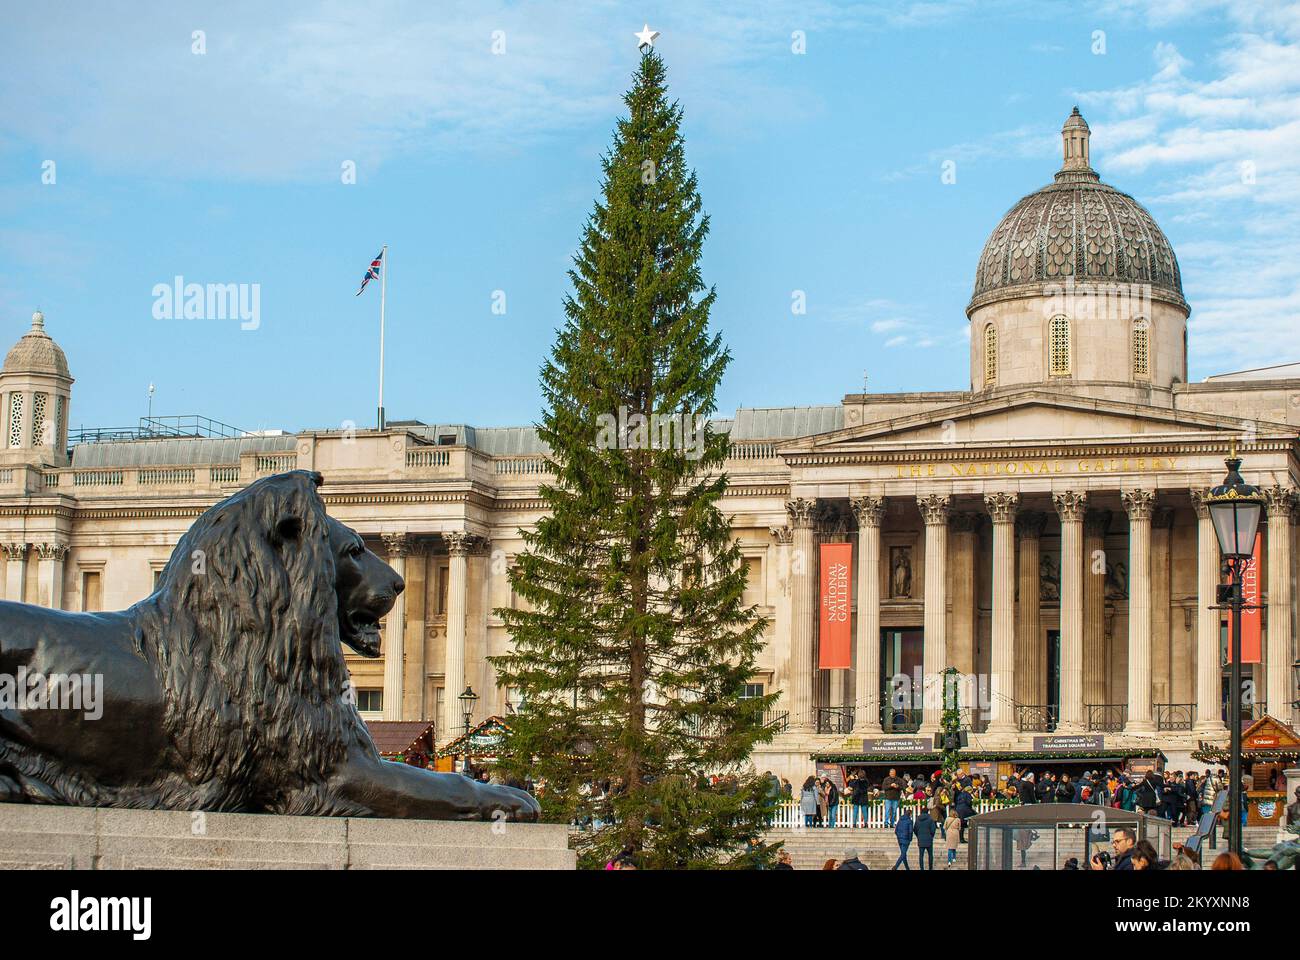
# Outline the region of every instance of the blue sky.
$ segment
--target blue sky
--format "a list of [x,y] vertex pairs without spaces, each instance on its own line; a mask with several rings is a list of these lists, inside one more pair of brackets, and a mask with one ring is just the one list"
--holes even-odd
[[[337,2],[235,3],[66,3],[9,10],[0,44],[0,340],[17,339],[38,305],[73,366],[72,425],[128,425],[145,412],[147,384],[156,383],[155,413],[201,413],[246,429],[370,425],[376,400],[378,290],[352,296],[369,259],[389,243],[387,406],[389,416],[484,425],[532,423],[540,409],[536,373],[560,320],[570,258],[598,188],[599,162],[638,56],[633,32],[649,21],[686,115],[687,150],[712,222],[703,275],[719,292],[712,318],[735,354],[718,407],[835,403],[869,377],[870,390],[966,389],[969,381],[965,308],[980,248],[1004,211],[1058,169],[1060,124],[1077,102],[1091,125],[1094,167],[1148,206],[1176,247],[1192,307],[1191,376],[1300,358],[1300,5],[1173,0],[1161,4],[1027,2],[614,4]],[[152,288],[179,275],[192,282],[260,284],[260,327],[244,331],[237,320],[155,320]],[[807,314],[791,313],[793,291],[805,292]],[[940,182],[945,161],[955,162],[956,183]],[[805,34],[806,53],[792,52],[793,32]],[[505,293],[505,315],[492,312],[495,291]],[[357,183],[341,182],[351,160]]]

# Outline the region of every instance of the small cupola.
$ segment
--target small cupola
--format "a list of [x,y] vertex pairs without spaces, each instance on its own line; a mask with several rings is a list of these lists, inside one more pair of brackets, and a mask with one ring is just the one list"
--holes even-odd
[[0,450],[0,462],[43,464],[57,466],[66,465],[67,429],[71,386],[73,382],[64,352],[46,331],[44,316],[39,310],[33,314],[31,327],[10,349],[0,370],[0,401],[4,415],[3,446]]

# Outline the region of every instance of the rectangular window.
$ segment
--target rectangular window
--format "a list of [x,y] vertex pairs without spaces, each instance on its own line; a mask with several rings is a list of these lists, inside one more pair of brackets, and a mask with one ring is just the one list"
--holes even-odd
[[1054,376],[1067,376],[1071,373],[1070,354],[1070,324],[1068,318],[1061,316],[1051,318],[1049,332],[1049,360],[1050,374]]
[[357,697],[357,708],[361,712],[379,713],[383,711],[383,689],[358,689],[356,693]]
[[742,699],[747,699],[760,698],[764,696],[765,686],[763,683],[746,683],[742,695]]
[[82,612],[93,612],[102,610],[102,589],[101,574],[97,571],[87,571],[82,574],[81,594],[82,598]]

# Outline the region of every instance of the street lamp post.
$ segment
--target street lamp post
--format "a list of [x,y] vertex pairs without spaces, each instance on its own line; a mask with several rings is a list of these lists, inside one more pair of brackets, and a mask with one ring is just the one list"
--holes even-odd
[[479,698],[468,683],[465,691],[457,697],[461,704],[464,721],[465,735],[465,749],[463,765],[463,771],[466,776],[470,775],[469,751],[470,745],[469,738],[470,726],[474,705]]
[[1252,557],[1264,501],[1259,489],[1246,483],[1239,472],[1242,461],[1236,454],[1234,442],[1232,452],[1225,462],[1228,472],[1222,484],[1212,489],[1206,500],[1221,552],[1230,573],[1230,584],[1219,586],[1218,599],[1220,604],[1226,603],[1232,611],[1231,645],[1229,650],[1231,675],[1230,700],[1229,850],[1241,855],[1241,704],[1242,696],[1241,673],[1241,642],[1244,572]]

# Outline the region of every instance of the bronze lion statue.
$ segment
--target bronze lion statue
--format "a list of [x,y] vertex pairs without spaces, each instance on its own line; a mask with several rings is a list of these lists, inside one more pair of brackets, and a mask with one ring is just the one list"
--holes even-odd
[[96,710],[52,709],[53,697],[0,704],[0,801],[139,808],[434,819],[536,819],[540,808],[526,792],[381,760],[350,695],[342,642],[368,658],[379,655],[379,620],[392,606],[404,583],[348,528],[328,517],[319,494],[320,474],[297,471],[261,479],[203,513],[179,541],[151,596],[123,612],[72,613],[0,601],[0,676],[103,678]]

